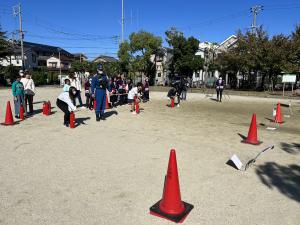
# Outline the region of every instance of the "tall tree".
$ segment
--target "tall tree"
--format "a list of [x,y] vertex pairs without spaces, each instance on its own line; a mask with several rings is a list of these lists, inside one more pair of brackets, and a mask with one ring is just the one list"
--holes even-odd
[[184,76],[191,76],[195,70],[200,70],[203,66],[203,59],[199,56],[195,55],[199,47],[199,41],[193,37],[185,38],[182,32],[178,31],[176,28],[172,28],[166,32],[166,40],[172,49],[173,56],[169,68],[172,74],[177,73]]
[[6,35],[6,33],[2,31],[1,26],[0,27],[0,60],[1,60],[11,55],[11,51],[9,43],[6,39],[5,33]]

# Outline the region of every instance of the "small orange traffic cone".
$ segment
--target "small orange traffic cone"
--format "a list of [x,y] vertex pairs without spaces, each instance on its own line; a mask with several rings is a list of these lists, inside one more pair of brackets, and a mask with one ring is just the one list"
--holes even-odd
[[164,188],[163,193],[162,199],[155,204],[150,208],[150,214],[156,216],[164,218],[172,221],[177,223],[179,222],[183,222],[186,217],[193,208],[194,206],[181,200],[181,196],[180,191],[178,174],[176,157],[176,153],[174,149],[170,150],[170,155],[167,174],[165,178]]
[[110,96],[106,95],[106,100],[105,109],[110,109],[109,102],[108,101],[108,97]]
[[258,145],[262,143],[261,141],[258,141],[257,136],[257,127],[256,118],[256,114],[253,114],[251,123],[249,129],[247,138],[241,142],[251,144],[255,145]]
[[24,112],[24,108],[21,104],[20,109],[20,120],[24,120],[25,119],[24,115],[25,111]]
[[43,105],[42,109],[43,115],[46,115],[46,102],[44,102]]
[[174,98],[171,98],[171,108],[174,108],[175,104],[175,102]]
[[7,104],[6,111],[5,122],[0,124],[7,126],[10,125],[14,125],[14,122],[12,113],[11,108],[10,101],[8,101]]
[[284,121],[282,119],[281,110],[281,106],[279,102],[278,102],[276,110],[276,114],[274,119],[273,122],[278,123],[284,123]]
[[73,128],[71,129],[75,128],[75,116],[74,112],[71,112],[70,115],[70,128]]
[[49,109],[50,111],[49,106],[48,102],[45,102],[45,115],[48,116],[50,115],[49,111],[50,113]]

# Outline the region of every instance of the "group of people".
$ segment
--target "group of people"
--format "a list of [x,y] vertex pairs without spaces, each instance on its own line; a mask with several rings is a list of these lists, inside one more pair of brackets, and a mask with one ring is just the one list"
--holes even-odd
[[[84,83],[84,87],[86,100],[86,108],[92,109],[95,108],[96,121],[105,120],[104,112],[105,110],[106,100],[110,103],[112,107],[116,107],[118,105],[122,105],[127,103],[131,106],[130,111],[135,114],[134,107],[134,98],[140,101],[142,97],[144,101],[149,101],[149,81],[146,77],[144,84],[138,83],[135,87],[131,79],[126,80],[124,75],[119,75],[110,79],[108,77],[103,70],[103,66],[100,64],[97,69],[97,73],[94,75],[87,78]],[[76,99],[79,99],[80,108],[85,108],[82,103],[81,94],[81,83],[79,78],[73,73],[65,80],[65,84],[63,88],[63,92],[58,96],[57,101],[57,106],[65,113],[64,120],[64,125],[69,127],[70,112],[77,110],[76,105]],[[108,97],[110,99],[105,99]]]
[[[26,70],[23,73],[23,70],[20,70],[18,75],[16,79],[12,84],[12,92],[14,100],[15,118],[20,119],[20,110],[22,106],[24,109],[24,116],[27,117],[31,116],[34,114],[33,105],[33,98],[35,94],[35,85],[33,80],[31,77],[30,72]],[[29,107],[27,111],[27,106]]]

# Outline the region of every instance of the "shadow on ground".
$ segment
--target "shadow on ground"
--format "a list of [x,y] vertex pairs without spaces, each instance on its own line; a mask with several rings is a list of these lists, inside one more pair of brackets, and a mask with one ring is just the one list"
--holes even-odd
[[81,125],[86,125],[85,121],[88,120],[92,119],[90,118],[92,117],[85,117],[83,118],[75,118],[75,127],[77,127]]
[[104,115],[105,119],[111,117],[113,115],[118,115],[118,112],[114,110],[110,111],[108,111],[104,113]]
[[286,166],[278,164],[274,162],[268,162],[263,165],[258,166],[256,169],[256,173],[260,179],[262,183],[271,189],[277,189],[281,193],[289,198],[298,202],[300,202],[300,166],[295,164],[288,165]]
[[283,151],[287,152],[288,153],[293,154],[295,155],[300,153],[300,143],[289,143],[281,142],[280,144]]

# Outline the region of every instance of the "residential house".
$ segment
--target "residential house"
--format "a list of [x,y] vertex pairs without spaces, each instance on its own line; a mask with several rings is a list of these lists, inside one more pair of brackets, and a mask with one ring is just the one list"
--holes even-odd
[[151,56],[150,60],[155,64],[156,70],[155,74],[154,83],[156,85],[161,85],[165,86],[168,82],[169,84],[169,79],[170,71],[169,73],[168,67],[172,57],[171,49],[167,48],[160,48],[156,54],[151,55]]
[[93,62],[98,63],[109,63],[119,61],[115,58],[110,56],[101,55],[97,57],[93,60]]
[[74,53],[73,56],[74,54],[74,59],[81,62],[86,61],[88,61],[88,58],[85,54],[81,53]]
[[47,66],[49,70],[59,70],[66,71],[70,69],[71,67],[71,63],[75,60],[72,58],[68,57],[64,55],[54,55],[47,59]]

